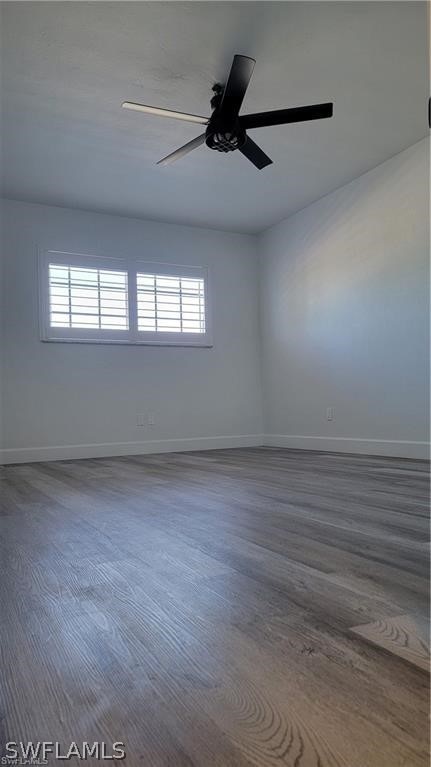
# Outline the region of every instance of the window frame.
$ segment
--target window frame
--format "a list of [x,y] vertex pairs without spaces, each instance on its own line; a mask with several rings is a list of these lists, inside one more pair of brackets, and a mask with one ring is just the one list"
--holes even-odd
[[[39,250],[39,309],[40,339],[45,342],[85,343],[133,345],[199,347],[212,347],[210,285],[208,267],[175,264],[164,262],[151,261],[51,250]],[[120,330],[52,327],[50,323],[49,264],[123,271],[127,273],[128,297],[128,310],[129,330]],[[180,276],[186,278],[203,279],[204,285],[205,333],[149,331],[138,330],[137,303],[137,273],[145,273],[163,276]]]

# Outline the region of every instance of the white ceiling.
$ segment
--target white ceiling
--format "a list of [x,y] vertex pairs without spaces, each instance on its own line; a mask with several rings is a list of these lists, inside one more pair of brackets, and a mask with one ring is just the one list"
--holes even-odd
[[[90,2],[3,2],[2,9],[2,79],[3,195],[11,198],[246,232],[257,232],[357,176],[427,135],[426,105],[428,96],[427,11],[426,2]],[[203,146],[171,167],[157,167],[155,161],[202,132],[198,126],[121,110],[124,99],[207,115],[212,83],[224,80],[235,52],[258,59],[242,112],[252,112],[334,100],[334,119],[251,131],[251,135],[275,163],[259,172],[238,152],[224,156]]]

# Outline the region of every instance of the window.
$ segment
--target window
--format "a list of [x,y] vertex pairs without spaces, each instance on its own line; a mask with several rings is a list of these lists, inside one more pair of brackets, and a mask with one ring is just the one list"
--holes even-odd
[[127,272],[92,268],[84,268],[55,264],[49,264],[49,323],[51,327],[97,329],[115,329],[120,330],[129,328],[128,309],[128,277]]
[[210,346],[208,279],[206,268],[144,262],[47,251],[40,256],[40,284],[42,341],[63,341],[141,344]]
[[204,279],[180,277],[137,273],[138,331],[163,332],[182,332],[205,333],[205,310]]

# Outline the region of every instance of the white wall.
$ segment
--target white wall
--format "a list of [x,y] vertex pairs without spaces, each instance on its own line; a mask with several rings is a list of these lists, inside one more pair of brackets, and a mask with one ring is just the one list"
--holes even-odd
[[[260,238],[36,205],[5,201],[2,243],[4,327],[1,360],[3,372],[0,392],[3,398],[2,461],[154,452],[166,450],[262,444],[370,453],[423,457],[429,440],[428,419],[429,349],[428,200],[429,145],[424,140],[264,233]],[[214,296],[214,349],[198,349],[41,343],[38,337],[37,247],[112,255],[123,255],[210,266]],[[155,413],[155,427],[137,428],[137,413]],[[260,320],[258,308],[258,251],[260,255]],[[335,420],[326,421],[326,407],[335,407]]]
[[[4,363],[3,461],[11,461],[180,449],[259,444],[262,430],[258,311],[256,239],[250,236],[129,219],[60,208],[4,201],[4,228],[2,242],[4,265]],[[209,267],[213,297],[213,349],[42,343],[39,339],[37,285],[37,247],[96,254],[121,255]],[[155,413],[155,427],[142,429],[135,426],[137,413]]]
[[[3,414],[5,409],[4,394],[3,388],[4,386],[4,338],[3,329],[5,318],[5,314],[3,310],[3,273],[4,251],[2,246],[3,238],[2,234],[3,228],[3,209],[2,202],[0,199],[0,452],[3,447]],[[1,462],[1,451],[0,453],[0,464]]]
[[[429,361],[429,279],[428,270],[429,248],[428,215],[429,143],[424,140],[264,233],[260,238],[261,264],[261,308],[266,431],[268,444],[413,456],[425,455],[425,444],[429,439],[428,423]],[[335,407],[335,420],[326,421],[326,407]]]

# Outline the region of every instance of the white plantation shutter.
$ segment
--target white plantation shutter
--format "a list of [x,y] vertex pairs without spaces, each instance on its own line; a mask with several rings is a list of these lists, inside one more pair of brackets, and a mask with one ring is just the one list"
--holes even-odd
[[205,292],[203,279],[168,275],[146,274],[137,272],[137,307],[138,331],[150,332],[197,333],[201,334],[205,333]]
[[123,271],[76,267],[67,265],[49,264],[49,315],[51,327],[90,329],[99,329],[128,330],[129,326],[128,305],[128,274]]
[[115,343],[196,346],[211,346],[208,277],[207,269],[202,267],[143,262],[135,260],[46,251],[40,255],[40,286],[41,336],[44,341],[70,341],[90,343]]

